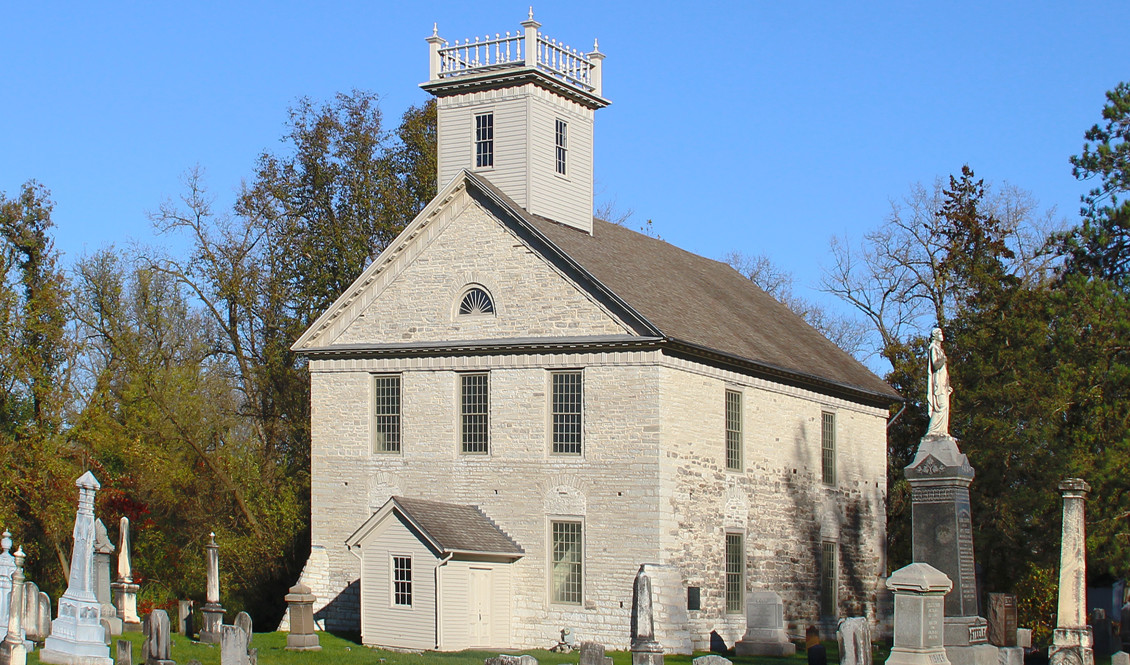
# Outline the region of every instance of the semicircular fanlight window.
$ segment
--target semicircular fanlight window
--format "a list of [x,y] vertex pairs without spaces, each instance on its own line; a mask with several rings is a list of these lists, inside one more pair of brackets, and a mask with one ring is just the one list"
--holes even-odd
[[494,314],[494,306],[489,294],[484,290],[478,287],[469,289],[464,296],[459,308],[459,315]]

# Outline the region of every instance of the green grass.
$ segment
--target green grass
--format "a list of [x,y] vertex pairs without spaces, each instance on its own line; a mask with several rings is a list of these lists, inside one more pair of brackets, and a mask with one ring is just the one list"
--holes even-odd
[[[498,655],[499,651],[478,651],[403,653],[365,647],[356,641],[328,633],[318,633],[322,650],[318,652],[291,652],[285,650],[286,632],[254,633],[251,646],[258,649],[258,661],[260,665],[358,665],[362,664],[385,665],[481,665],[486,658]],[[220,646],[192,642],[175,633],[172,637],[171,658],[180,665],[184,665],[191,659],[199,660],[204,665],[220,665]],[[801,647],[794,657],[760,657],[756,658],[728,656],[736,665],[803,665],[807,660]],[[509,653],[533,655],[539,661],[539,665],[561,665],[578,663],[579,653],[555,653],[544,650],[522,650]],[[139,633],[128,633],[121,638],[130,640],[133,645],[133,661],[140,665],[143,636]],[[692,655],[666,655],[664,665],[690,665],[693,658],[705,654],[698,653]],[[627,651],[613,651],[606,654],[612,657],[615,665],[631,665],[631,654]],[[825,642],[829,665],[835,665],[839,660],[837,645],[833,642]],[[888,648],[878,645],[873,661],[878,665],[885,661],[889,652]],[[37,653],[31,653],[28,659],[28,663],[39,664]],[[110,656],[116,654],[116,640],[120,638],[115,637]]]

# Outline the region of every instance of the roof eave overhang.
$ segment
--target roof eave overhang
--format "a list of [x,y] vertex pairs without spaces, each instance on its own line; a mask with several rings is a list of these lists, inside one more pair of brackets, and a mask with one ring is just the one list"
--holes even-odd
[[511,87],[532,83],[580,104],[594,110],[608,106],[610,101],[550,75],[540,69],[521,66],[487,70],[480,73],[453,75],[419,84],[421,88],[438,97],[478,91]]
[[706,362],[713,365],[732,369],[758,377],[867,405],[879,408],[888,408],[891,404],[905,401],[893,391],[885,393],[835,381],[814,375],[750,359],[681,340],[668,338],[663,345],[664,352],[674,356]]
[[490,557],[509,558],[515,560],[524,557],[524,552],[495,552],[468,550],[451,549],[444,552],[445,554],[449,554],[457,556],[469,556]]

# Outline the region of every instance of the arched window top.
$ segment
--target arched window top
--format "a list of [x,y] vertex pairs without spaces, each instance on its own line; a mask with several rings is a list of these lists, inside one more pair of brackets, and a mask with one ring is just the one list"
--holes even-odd
[[472,286],[465,293],[460,304],[458,312],[459,315],[475,315],[494,314],[495,310],[490,294],[483,288],[479,286]]

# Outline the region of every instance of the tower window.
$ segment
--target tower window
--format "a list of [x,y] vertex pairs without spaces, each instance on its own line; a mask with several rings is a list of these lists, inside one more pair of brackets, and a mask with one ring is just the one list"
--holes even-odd
[[566,122],[558,118],[556,121],[555,140],[556,152],[556,172],[561,175],[567,175],[567,152],[568,126]]
[[493,167],[493,113],[475,115],[475,142],[476,168]]

